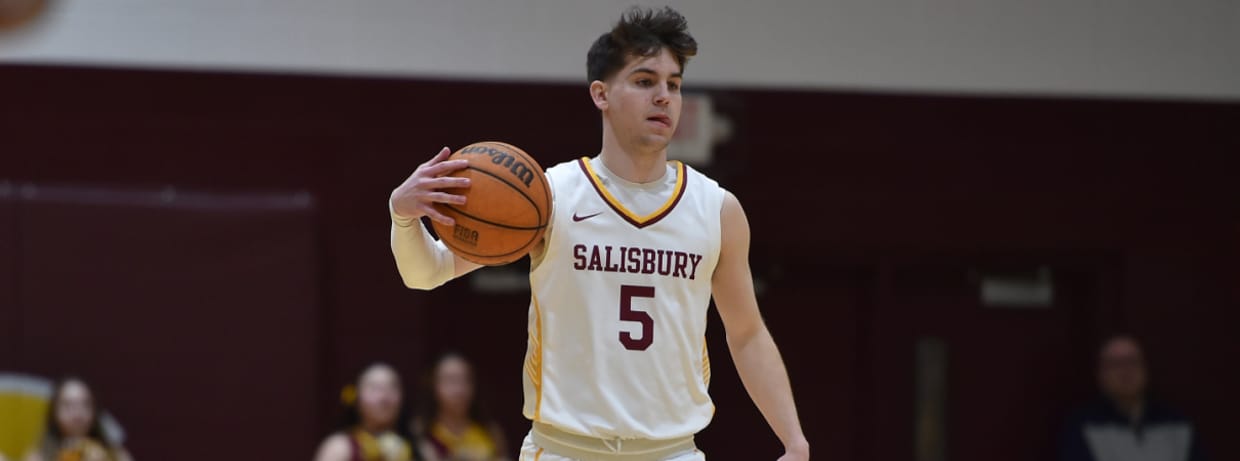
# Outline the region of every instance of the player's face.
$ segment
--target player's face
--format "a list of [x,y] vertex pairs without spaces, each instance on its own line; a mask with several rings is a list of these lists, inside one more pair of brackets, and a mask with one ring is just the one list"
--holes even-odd
[[69,381],[63,385],[55,410],[57,423],[63,435],[70,437],[83,437],[87,435],[94,417],[94,408],[93,399],[88,388],[83,383],[76,381]]
[[359,412],[364,423],[370,426],[389,426],[395,422],[398,415],[401,399],[399,379],[393,369],[386,367],[373,367],[364,373],[358,386],[358,398]]
[[469,366],[464,360],[457,357],[451,357],[442,361],[438,368],[436,375],[436,396],[440,406],[444,410],[456,414],[467,414],[473,399],[474,388],[471,373]]
[[681,106],[681,67],[668,49],[662,49],[658,54],[648,57],[634,56],[607,84],[607,105],[604,112],[619,141],[637,149],[658,151],[666,148],[672,138],[678,123]]

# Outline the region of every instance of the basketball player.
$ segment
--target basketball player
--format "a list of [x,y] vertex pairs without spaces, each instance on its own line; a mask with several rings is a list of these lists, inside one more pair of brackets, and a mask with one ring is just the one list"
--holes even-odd
[[[801,430],[785,367],[759,312],[748,264],[750,228],[739,201],[709,178],[678,162],[667,162],[666,150],[680,118],[682,72],[687,59],[696,54],[696,42],[687,32],[685,19],[672,9],[632,9],[590,48],[587,63],[590,95],[604,122],[602,146],[598,156],[556,165],[546,171],[554,199],[550,229],[531,253],[531,299],[524,381],[525,415],[533,424],[520,453],[522,460],[704,460],[692,437],[709,423],[715,410],[707,391],[710,373],[704,336],[711,295],[726,327],[729,348],[746,390],[786,449],[782,460],[808,460],[809,445]],[[431,289],[480,267],[453,254],[443,244],[432,239],[418,221],[423,215],[451,226],[453,220],[435,211],[433,203],[464,204],[465,197],[441,192],[441,188],[468,187],[468,179],[442,176],[465,166],[465,160],[449,160],[446,147],[393,191],[390,206],[394,223],[391,243],[401,277],[410,288]]]

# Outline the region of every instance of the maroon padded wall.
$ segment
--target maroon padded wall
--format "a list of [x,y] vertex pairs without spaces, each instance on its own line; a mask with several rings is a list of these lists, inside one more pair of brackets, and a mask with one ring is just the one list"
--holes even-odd
[[[909,459],[912,451],[912,340],[929,334],[944,337],[960,359],[950,376],[952,416],[985,415],[1003,389],[1018,391],[1005,403],[1030,419],[1009,427],[1002,422],[953,420],[947,446],[956,459],[1050,454],[1059,413],[1091,393],[1090,340],[1104,330],[1129,328],[1147,337],[1158,391],[1197,420],[1215,459],[1240,457],[1226,442],[1231,414],[1218,403],[1240,385],[1240,373],[1220,359],[1240,351],[1228,328],[1237,321],[1240,244],[1240,183],[1234,180],[1240,136],[1233,127],[1240,114],[1238,104],[1005,97],[937,96],[712,88],[717,110],[731,118],[736,131],[707,172],[741,197],[752,223],[754,272],[768,286],[760,301],[789,366],[816,456],[845,459]],[[315,363],[296,393],[264,396],[313,411],[315,437],[332,429],[337,388],[371,360],[390,360],[413,381],[435,351],[462,349],[478,363],[488,403],[516,443],[525,429],[519,413],[526,294],[477,294],[462,280],[427,295],[402,288],[387,246],[386,198],[392,188],[440,147],[496,138],[522,147],[547,165],[597,151],[600,125],[582,85],[564,85],[0,66],[0,87],[17,88],[0,107],[0,179],[160,188],[168,184],[210,192],[268,188],[308,190],[318,206],[311,220],[319,274],[317,340],[288,356]],[[716,316],[709,334],[718,417],[698,440],[713,459],[773,458],[778,445],[738,384]],[[995,312],[977,305],[967,270],[988,265],[1056,267],[1086,294],[1042,313]],[[989,387],[983,364],[1025,359],[1037,362],[1038,376],[1005,370]],[[274,430],[290,440],[308,440],[303,427],[246,422],[236,430]],[[1072,332],[1003,343],[1003,338],[1056,329]],[[216,405],[212,418],[235,417],[234,409]],[[230,387],[237,377],[217,373],[209,379]],[[134,433],[135,452],[148,456],[150,447]],[[12,307],[0,305],[0,319],[14,318]],[[169,389],[148,394],[151,399],[169,398]],[[905,313],[921,308],[924,323]],[[1046,386],[1027,385],[1030,379],[1047,379]],[[285,448],[301,455],[314,447]]]
[[18,259],[17,223],[16,218],[17,209],[12,183],[0,179],[0,366],[14,366],[17,356],[20,337],[20,312],[12,307],[17,305],[17,285],[19,281],[17,269]]
[[[243,429],[227,437],[257,459],[280,459],[292,452],[307,457],[318,435],[316,410],[305,403],[313,400],[320,367],[319,358],[310,353],[319,339],[321,284],[313,204],[308,194],[211,194],[166,190],[143,191],[22,184],[16,217],[3,223],[16,225],[15,252],[18,294],[5,312],[19,320],[11,325],[18,359],[5,361],[4,367],[54,378],[73,374],[85,378],[129,434],[128,444],[135,453],[151,459],[217,459],[220,447],[202,443],[205,436]],[[257,424],[279,424],[281,430],[257,431]]]

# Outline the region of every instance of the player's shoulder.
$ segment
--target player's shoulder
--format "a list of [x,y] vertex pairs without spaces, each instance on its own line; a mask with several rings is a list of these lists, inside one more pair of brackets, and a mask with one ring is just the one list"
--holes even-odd
[[722,190],[722,188],[719,183],[708,175],[698,170],[687,164],[680,162],[676,162],[683,165],[684,171],[690,182],[695,182],[713,188],[718,188]]
[[582,175],[582,169],[579,158],[558,163],[545,170],[548,177],[555,179],[561,179],[569,177],[574,177]]
[[725,206],[728,201],[736,202],[736,198],[717,181],[704,173],[684,163],[683,169],[687,184],[687,195],[693,197],[695,201],[708,209],[714,210]]

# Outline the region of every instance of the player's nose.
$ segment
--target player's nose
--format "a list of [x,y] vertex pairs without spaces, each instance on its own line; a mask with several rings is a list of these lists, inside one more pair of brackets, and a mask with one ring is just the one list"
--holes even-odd
[[670,103],[670,99],[671,95],[669,90],[665,86],[659,88],[656,93],[654,99],[654,103],[659,106],[666,106]]

